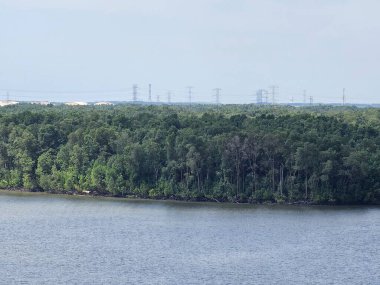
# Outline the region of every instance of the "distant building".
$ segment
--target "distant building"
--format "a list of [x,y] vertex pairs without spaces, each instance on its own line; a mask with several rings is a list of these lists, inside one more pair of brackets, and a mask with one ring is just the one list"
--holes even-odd
[[113,103],[109,102],[98,102],[94,104],[97,106],[110,106],[115,105]]
[[15,101],[3,100],[2,102],[0,99],[0,107],[2,107],[6,106],[19,104],[19,102]]
[[70,106],[86,106],[89,104],[86,102],[68,102],[66,103],[65,104],[65,105]]

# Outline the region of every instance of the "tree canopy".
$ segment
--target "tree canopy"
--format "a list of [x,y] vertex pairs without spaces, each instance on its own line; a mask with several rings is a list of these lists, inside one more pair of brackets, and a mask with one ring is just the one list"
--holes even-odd
[[29,190],[65,193],[79,193],[86,191],[103,195],[122,196],[132,195],[140,197],[243,202],[285,201],[289,202],[306,201],[316,203],[367,203],[380,204],[380,109],[368,108],[319,106],[319,107],[300,108],[281,106],[230,105],[222,106],[203,105],[183,106],[154,106],[130,105],[73,107],[61,106],[41,106],[25,104],[0,108],[0,188],[20,188]]

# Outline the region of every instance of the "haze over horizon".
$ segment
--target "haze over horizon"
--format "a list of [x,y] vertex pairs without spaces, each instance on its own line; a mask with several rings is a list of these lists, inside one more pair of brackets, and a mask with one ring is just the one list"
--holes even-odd
[[[350,0],[319,1],[283,0],[236,1],[214,0],[176,1],[172,0],[140,1],[104,0],[0,0],[0,101],[6,97],[6,90],[25,90],[21,92],[10,92],[18,100],[82,101],[109,100],[132,100],[132,84],[139,84],[139,100],[147,100],[148,84],[153,85],[153,101],[159,94],[162,101],[166,100],[167,91],[172,90],[172,101],[187,101],[187,86],[194,86],[193,101],[211,102],[214,87],[222,88],[221,103],[253,103],[256,89],[267,88],[274,84],[281,87],[276,102],[303,101],[303,90],[307,90],[307,96],[313,96],[315,103],[342,102],[342,89],[347,88],[347,103],[380,103],[380,70],[377,64],[380,59],[380,40],[376,35],[380,34],[379,1],[371,0],[358,1]],[[53,94],[48,91],[60,91]]]

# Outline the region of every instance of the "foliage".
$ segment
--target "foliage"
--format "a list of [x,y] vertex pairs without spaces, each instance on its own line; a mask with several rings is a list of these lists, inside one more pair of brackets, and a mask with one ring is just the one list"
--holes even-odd
[[338,107],[323,106],[307,108],[298,108],[282,106],[229,105],[225,106],[198,105],[188,106],[158,106],[124,105],[96,107],[37,106],[24,105],[0,108],[0,188],[18,188],[54,192],[78,192],[87,191],[104,195],[121,196],[133,195],[141,197],[250,202],[295,202],[304,201],[318,203],[380,203],[380,110],[372,108]]

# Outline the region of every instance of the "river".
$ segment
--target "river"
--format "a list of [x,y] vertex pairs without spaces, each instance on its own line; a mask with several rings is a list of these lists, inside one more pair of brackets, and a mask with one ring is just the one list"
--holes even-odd
[[0,192],[0,284],[346,284],[380,284],[380,207],[283,206],[233,205],[225,204],[132,200],[33,194],[8,193]]

